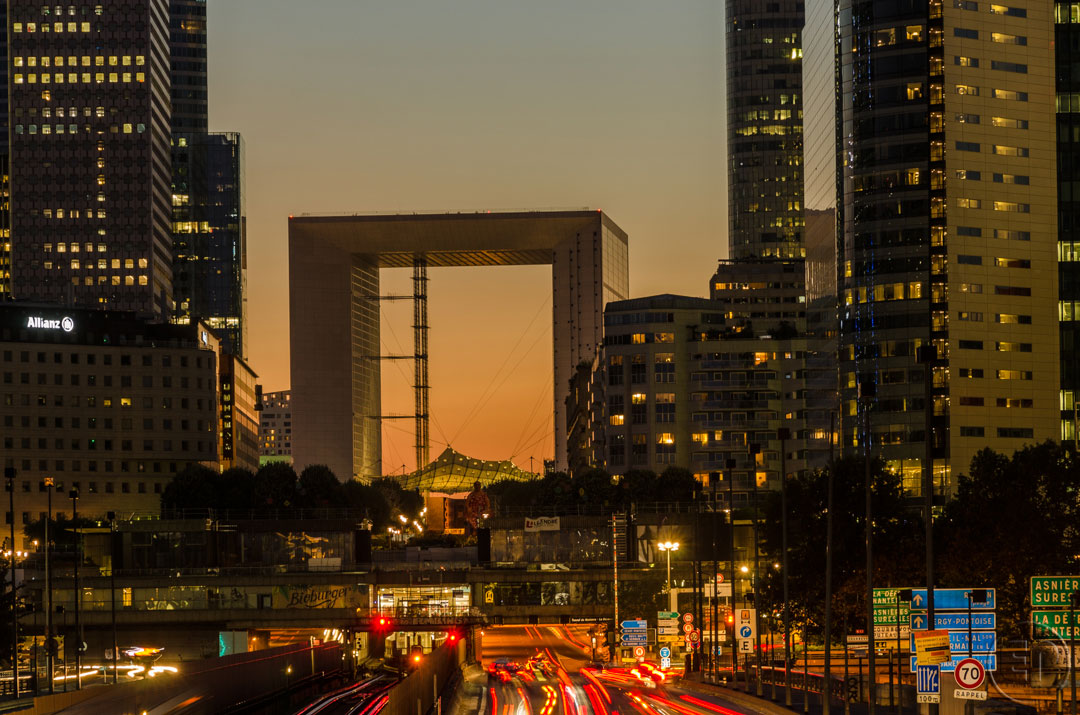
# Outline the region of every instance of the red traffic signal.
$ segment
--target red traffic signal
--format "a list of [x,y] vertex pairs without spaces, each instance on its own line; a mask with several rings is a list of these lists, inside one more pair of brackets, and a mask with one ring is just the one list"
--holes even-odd
[[728,612],[726,615],[726,622],[729,626],[734,624],[734,616],[732,612]]

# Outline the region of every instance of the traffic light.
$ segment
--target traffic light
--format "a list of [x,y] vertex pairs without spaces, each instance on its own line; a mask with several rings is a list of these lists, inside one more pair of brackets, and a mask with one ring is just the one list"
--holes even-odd
[[726,613],[725,620],[727,625],[732,626],[734,625],[734,616],[733,611],[727,611]]
[[447,642],[452,645],[457,643],[459,639],[459,633],[455,630],[451,630],[447,632]]
[[372,630],[377,633],[383,634],[387,634],[393,631],[394,628],[392,619],[388,616],[380,615],[374,618],[372,622]]

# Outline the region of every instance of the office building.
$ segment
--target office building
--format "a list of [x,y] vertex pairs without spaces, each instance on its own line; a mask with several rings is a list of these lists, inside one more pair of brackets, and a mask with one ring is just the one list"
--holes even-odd
[[9,71],[9,177],[11,270],[10,295],[17,299],[169,316],[172,308],[170,205],[170,62],[167,0],[118,0],[104,4],[48,5],[17,0],[8,3]]
[[18,526],[37,520],[46,509],[47,495],[41,485],[45,477],[54,479],[53,511],[71,514],[67,490],[73,487],[80,489],[79,512],[91,516],[107,512],[158,513],[162,489],[175,474],[194,461],[217,469],[218,381],[219,342],[213,332],[199,324],[184,326],[144,322],[131,313],[60,308],[27,304],[0,305],[0,366],[2,378],[3,467],[16,469],[15,497]]
[[173,321],[180,323],[200,320],[213,328],[221,337],[225,351],[243,357],[246,353],[246,278],[247,274],[246,225],[243,188],[244,178],[243,141],[238,133],[194,133],[173,135],[173,166],[172,222],[175,311]]
[[1080,241],[1075,240],[1080,226],[1080,2],[1055,3],[1055,31],[1056,79],[1058,243],[1059,301],[1058,315],[1060,331],[1061,440],[1078,440],[1077,429],[1080,387]]
[[[929,438],[936,491],[954,493],[957,475],[967,472],[973,455],[988,444],[1005,453],[1030,442],[1060,437],[1058,299],[1058,185],[1055,156],[1055,75],[1053,3],[1031,1],[895,3],[871,13],[859,12],[850,0],[838,3],[841,173],[838,178],[838,292],[840,296],[840,382],[844,449],[850,452],[880,454],[912,493],[919,493]],[[917,349],[933,345],[937,356],[928,366],[917,362]],[[858,383],[876,384],[876,397],[859,401]]]
[[727,53],[729,256],[733,258],[803,258],[803,192],[802,147],[803,126],[802,59],[803,0],[726,0],[726,49]]
[[291,390],[263,393],[262,408],[260,414],[260,425],[259,448],[260,464],[276,461],[292,462],[292,425]]
[[222,351],[219,366],[220,393],[219,400],[220,459],[222,471],[234,467],[256,471],[259,466],[259,429],[260,421],[257,397],[257,374],[240,358]]
[[[617,475],[637,468],[660,472],[669,467],[687,468],[705,485],[717,485],[719,474],[730,469],[737,489],[776,486],[782,467],[781,453],[787,453],[784,467],[789,475],[805,470],[805,437],[800,370],[805,357],[805,340],[796,330],[802,305],[774,306],[753,313],[775,313],[752,325],[746,307],[730,300],[733,281],[721,268],[722,280],[713,279],[723,297],[718,300],[672,295],[660,295],[610,303],[605,310],[606,435],[607,469]],[[790,291],[797,296],[801,288],[801,262],[792,264],[791,282],[800,285]],[[781,428],[789,429],[789,436],[781,440]]]
[[169,21],[171,56],[171,78],[172,134],[206,133],[208,128],[207,49],[206,0],[169,0]]
[[[426,346],[426,267],[525,265],[551,265],[552,273],[554,392],[553,412],[557,468],[567,469],[566,392],[579,364],[592,361],[603,344],[603,305],[628,297],[628,237],[603,211],[574,211],[330,216],[298,216],[290,219],[290,329],[293,417],[293,451],[296,467],[326,463],[339,477],[368,479],[385,473],[381,455],[381,364],[379,278],[382,267],[412,267],[414,279],[414,344]],[[414,354],[420,379],[416,385],[417,465],[429,462],[426,435],[427,415],[426,347]]]

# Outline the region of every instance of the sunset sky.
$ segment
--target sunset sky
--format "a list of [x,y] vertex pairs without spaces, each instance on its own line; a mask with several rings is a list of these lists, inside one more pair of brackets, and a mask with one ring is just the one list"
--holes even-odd
[[[240,131],[247,147],[249,359],[268,392],[289,387],[287,218],[288,214],[394,211],[602,208],[629,234],[632,296],[665,292],[704,295],[716,261],[726,253],[726,199],[723,4],[714,0],[453,0],[321,0],[309,3],[280,0],[218,0],[209,2],[210,124],[213,131]],[[553,455],[550,270],[539,266],[492,269],[435,269],[430,272],[432,456],[448,443],[471,456],[489,459],[513,458],[520,467]],[[411,412],[411,363],[383,364],[384,412]],[[411,352],[411,305],[401,302],[384,310],[384,352]],[[412,422],[388,421],[384,436],[384,464],[412,470]],[[386,292],[411,291],[409,276],[384,272]]]

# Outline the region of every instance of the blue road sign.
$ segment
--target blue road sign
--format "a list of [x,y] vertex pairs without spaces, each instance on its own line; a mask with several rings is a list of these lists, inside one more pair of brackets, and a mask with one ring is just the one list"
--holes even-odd
[[[972,651],[976,653],[986,653],[996,651],[996,631],[972,631]],[[950,648],[952,653],[957,655],[969,652],[967,631],[954,630],[949,632]],[[911,651],[915,650],[913,633],[911,639]]]
[[940,694],[940,671],[938,665],[919,665],[917,668],[917,693],[921,695],[924,694]]
[[661,658],[669,658],[671,653],[670,648],[665,646],[659,649],[659,654]]
[[623,631],[634,630],[647,630],[647,620],[638,620],[629,620],[621,622],[621,627]]
[[739,631],[739,636],[742,638],[748,638],[752,637],[753,633],[751,626],[747,625],[743,625]]
[[[966,613],[947,612],[943,613],[935,612],[935,628],[944,630],[961,629],[966,630],[968,626],[968,617]],[[985,613],[973,612],[971,619],[971,630],[996,630],[996,612]],[[928,630],[928,620],[926,612],[911,612],[910,617],[910,630]]]
[[623,632],[621,638],[621,643],[624,645],[643,645],[641,646],[648,645],[647,632],[643,631],[635,631],[631,632]]
[[[960,610],[966,611],[968,607],[968,594],[975,589],[967,588],[963,589],[934,589],[934,601],[935,611]],[[985,590],[987,595],[986,601],[982,603],[971,602],[971,608],[976,611],[996,610],[996,589],[990,588]],[[911,604],[912,609],[925,609],[927,605],[927,591],[925,587],[920,589],[913,589]]]
[[[986,671],[997,671],[997,653],[977,653],[972,656],[976,660],[982,663]],[[940,668],[942,672],[954,672],[958,662],[968,657],[966,653],[960,654],[954,654],[951,660],[945,663],[940,664]],[[916,660],[914,656],[909,659],[910,672],[916,672]]]

